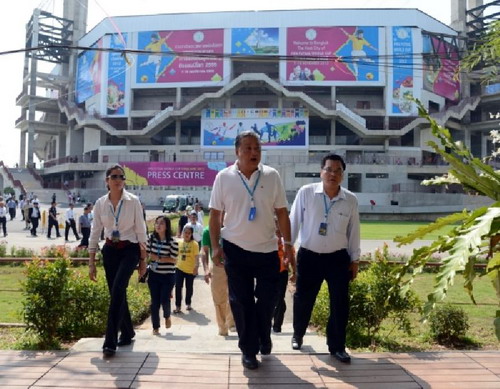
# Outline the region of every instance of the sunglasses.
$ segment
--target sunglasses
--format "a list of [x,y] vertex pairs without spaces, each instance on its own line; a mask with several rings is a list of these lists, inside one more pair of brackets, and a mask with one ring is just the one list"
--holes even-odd
[[111,179],[112,180],[122,180],[122,181],[126,179],[125,175],[112,174],[107,177]]

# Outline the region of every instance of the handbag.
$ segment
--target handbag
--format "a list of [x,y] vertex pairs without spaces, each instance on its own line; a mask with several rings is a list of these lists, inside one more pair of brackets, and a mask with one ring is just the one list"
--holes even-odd
[[145,274],[141,277],[140,277],[138,282],[141,283],[146,283],[147,281],[150,269],[150,267],[148,264]]

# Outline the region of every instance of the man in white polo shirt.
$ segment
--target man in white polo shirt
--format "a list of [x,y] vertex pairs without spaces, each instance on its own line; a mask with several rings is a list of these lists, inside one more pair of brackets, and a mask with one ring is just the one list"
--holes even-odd
[[358,261],[360,254],[360,225],[357,199],[354,194],[341,186],[346,166],[340,155],[328,154],[323,159],[321,165],[321,182],[305,185],[299,189],[290,212],[292,239],[293,243],[300,233],[300,247],[297,254],[297,272],[296,291],[294,295],[293,320],[294,333],[292,339],[292,349],[301,349],[303,337],[307,329],[317,295],[324,280],[328,283],[330,301],[330,315],[326,331],[328,348],[331,355],[343,363],[350,363],[350,356],[345,352],[346,329],[348,320],[349,304],[348,289],[350,280],[356,277],[358,270]]
[[[239,338],[239,347],[242,352],[242,365],[250,370],[258,367],[256,356],[259,351],[263,355],[270,354],[272,347],[270,333],[280,267],[275,230],[274,214],[278,219],[279,226],[285,241],[285,255],[287,262],[294,260],[290,237],[290,228],[285,191],[278,172],[269,166],[260,164],[261,156],[261,146],[259,138],[254,132],[245,131],[236,136],[235,149],[237,160],[235,164],[220,171],[215,180],[209,206],[210,210],[209,230],[213,252],[213,260],[216,265],[223,260],[228,279],[229,298]],[[221,229],[221,214],[224,210],[224,228]]]

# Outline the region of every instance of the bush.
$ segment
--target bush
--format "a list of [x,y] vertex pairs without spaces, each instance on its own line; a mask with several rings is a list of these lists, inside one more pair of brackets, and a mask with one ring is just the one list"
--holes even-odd
[[445,304],[447,305],[440,306],[434,309],[429,316],[430,332],[431,337],[440,344],[451,345],[458,343],[464,338],[466,333],[469,328],[468,316],[462,308],[456,307],[450,304]]
[[25,248],[17,248],[16,246],[12,246],[10,250],[11,254],[11,257],[24,258],[30,258],[34,256],[35,255],[34,250]]
[[5,241],[0,241],[0,257],[5,257],[7,252],[7,242]]
[[[394,270],[396,266],[388,263],[387,247],[381,252],[377,250],[371,263],[364,270],[359,272],[357,279],[350,284],[350,313],[347,331],[347,344],[352,347],[365,347],[370,345],[374,346],[380,336],[382,324],[385,320],[389,320],[407,333],[411,333],[411,324],[408,315],[420,309],[420,302],[414,291],[409,291],[403,296],[400,288],[397,284]],[[322,330],[326,329],[329,313],[329,301],[328,290],[325,284],[321,288],[314,308],[311,322]]]
[[[35,259],[25,264],[27,277],[23,285],[25,300],[23,304],[23,316],[29,333],[35,334],[38,340],[35,345],[31,344],[33,336],[27,337],[29,344],[25,345],[26,348],[35,349],[59,348],[61,341],[69,341],[82,337],[101,336],[105,331],[109,301],[109,294],[103,268],[99,266],[98,275],[98,281],[94,283],[88,279],[87,269],[81,272],[71,268],[71,262],[66,258],[59,258],[52,262]],[[138,284],[136,277],[132,277],[127,293],[132,320],[136,324],[149,315],[149,293],[146,286]]]

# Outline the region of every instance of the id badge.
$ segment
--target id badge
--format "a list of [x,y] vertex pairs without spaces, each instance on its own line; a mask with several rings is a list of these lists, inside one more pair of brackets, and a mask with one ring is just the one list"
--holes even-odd
[[118,243],[120,240],[120,234],[118,230],[113,230],[112,232],[111,239],[113,243]]
[[181,258],[181,260],[185,261],[186,259],[186,255],[182,255]]
[[255,219],[256,215],[256,207],[251,207],[250,210],[248,218],[249,221],[253,221]]
[[318,230],[319,235],[324,236],[328,235],[327,234],[327,223],[323,222],[321,222],[319,228],[319,232]]
[[156,262],[151,262],[149,265],[149,266],[152,271],[156,271],[158,267],[158,263]]

